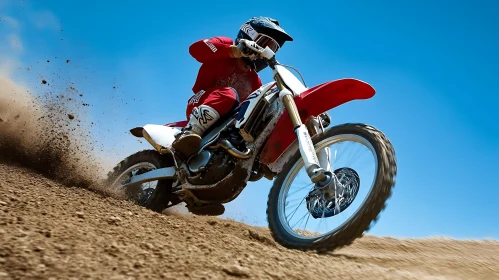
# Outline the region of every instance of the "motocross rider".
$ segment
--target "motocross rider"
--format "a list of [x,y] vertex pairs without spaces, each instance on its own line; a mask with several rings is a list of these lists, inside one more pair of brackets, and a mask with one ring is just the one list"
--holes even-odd
[[[252,17],[241,26],[234,43],[229,37],[218,36],[207,39],[202,39],[192,44],[189,48],[189,54],[202,64],[199,69],[197,78],[192,89],[194,94],[188,101],[186,112],[188,123],[176,137],[172,145],[177,155],[184,160],[188,159],[200,149],[202,137],[205,131],[220,119],[232,111],[254,91],[258,89],[263,83],[257,73],[267,67],[267,62],[259,57],[258,53],[250,48],[255,43],[264,48],[268,47],[275,52],[287,41],[294,41],[280,26],[277,20],[267,17]],[[241,50],[236,46],[241,42],[243,43]]]

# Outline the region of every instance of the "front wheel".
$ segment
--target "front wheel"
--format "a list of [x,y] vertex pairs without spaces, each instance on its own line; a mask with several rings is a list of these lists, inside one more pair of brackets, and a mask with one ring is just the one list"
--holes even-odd
[[[133,176],[141,174],[156,169],[174,166],[173,158],[169,155],[160,155],[156,150],[143,150],[129,156],[114,167],[113,171],[108,174],[107,183],[110,187],[120,190],[121,186],[129,182]],[[168,205],[175,198],[171,192],[173,181],[172,179],[167,179],[148,182],[142,184],[128,189],[123,190],[127,199],[139,205],[157,212],[162,212]]]
[[[305,250],[329,251],[350,244],[368,230],[372,222],[377,220],[378,215],[385,207],[385,202],[391,195],[397,171],[395,153],[393,146],[383,133],[371,126],[360,124],[345,124],[331,128],[311,138],[317,153],[324,149],[329,150],[328,155],[333,179],[327,187],[317,186],[311,182],[305,170],[303,160],[298,150],[285,165],[275,180],[269,195],[267,213],[269,227],[275,240],[287,248]],[[347,142],[357,145],[357,149],[347,149]],[[367,161],[370,166],[366,167],[361,164]]]

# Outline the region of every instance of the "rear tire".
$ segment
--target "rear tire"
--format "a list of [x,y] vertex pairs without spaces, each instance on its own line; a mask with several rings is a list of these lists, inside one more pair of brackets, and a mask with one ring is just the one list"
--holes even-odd
[[[107,182],[110,186],[114,184],[117,179],[128,169],[139,164],[148,165],[156,169],[174,166],[174,159],[169,155],[162,155],[154,150],[143,150],[129,156],[114,167],[113,171],[108,174]],[[158,180],[156,187],[152,193],[144,199],[140,201],[134,196],[129,195],[126,191],[128,199],[139,205],[156,212],[161,212],[166,209],[170,201],[176,198],[171,192],[172,186],[174,180],[170,179],[165,180]]]
[[297,162],[301,160],[301,156],[298,150],[285,165],[283,169],[276,178],[269,194],[267,212],[268,222],[271,233],[275,240],[283,246],[292,249],[326,251],[331,251],[344,246],[349,245],[357,238],[361,237],[364,232],[370,228],[372,222],[376,221],[380,212],[384,209],[386,200],[391,196],[392,190],[395,184],[395,178],[397,171],[395,153],[393,146],[383,133],[371,126],[360,124],[343,124],[329,129],[311,138],[316,149],[318,143],[334,136],[340,135],[351,134],[360,136],[368,141],[375,150],[378,166],[376,173],[376,179],[370,195],[353,216],[340,227],[324,236],[315,238],[299,238],[289,233],[284,227],[279,216],[279,196],[285,180],[288,174]]

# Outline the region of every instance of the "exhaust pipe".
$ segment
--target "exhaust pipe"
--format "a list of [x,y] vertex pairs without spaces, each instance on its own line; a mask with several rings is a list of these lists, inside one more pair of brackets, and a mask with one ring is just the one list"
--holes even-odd
[[219,141],[214,145],[209,147],[215,149],[220,147],[224,149],[231,155],[237,158],[242,159],[247,159],[251,157],[252,151],[251,149],[247,149],[246,151],[242,152],[240,151],[231,144],[227,139],[224,139]]

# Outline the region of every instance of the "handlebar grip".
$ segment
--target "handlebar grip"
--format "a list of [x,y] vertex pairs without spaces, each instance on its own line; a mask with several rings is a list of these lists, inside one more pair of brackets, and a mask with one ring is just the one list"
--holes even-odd
[[271,59],[274,57],[275,53],[269,48],[268,47],[264,48],[258,45],[256,42],[244,39],[241,39],[237,46],[238,50],[244,53],[249,49],[249,50],[258,54],[262,57],[267,59]]

